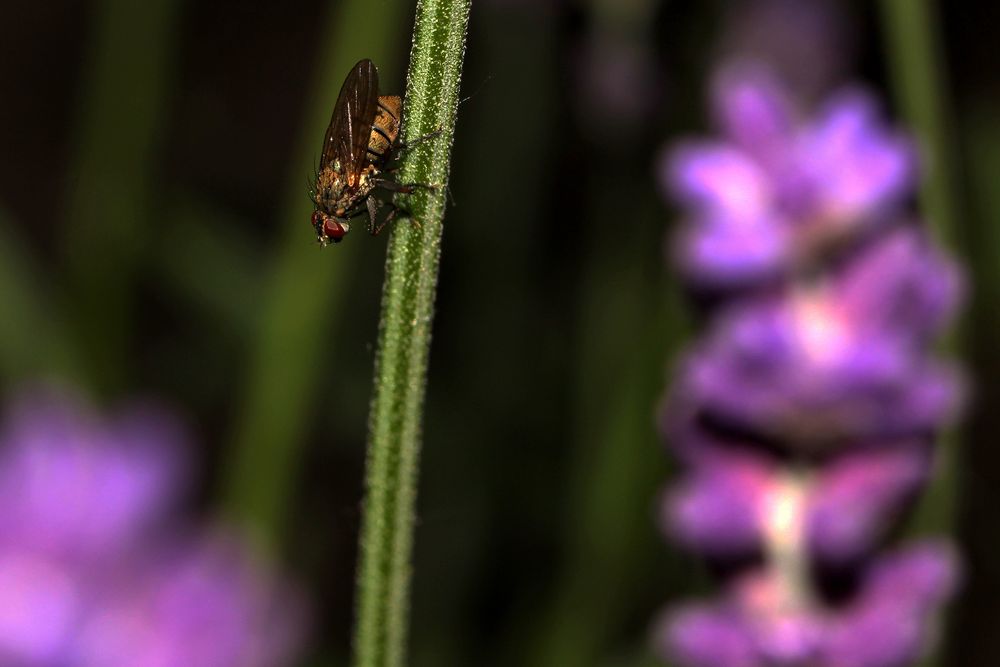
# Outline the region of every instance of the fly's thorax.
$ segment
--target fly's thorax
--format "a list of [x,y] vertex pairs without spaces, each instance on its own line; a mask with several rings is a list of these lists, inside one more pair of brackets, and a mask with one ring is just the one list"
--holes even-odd
[[315,202],[318,208],[328,211],[334,210],[338,201],[343,197],[346,184],[335,164],[334,166],[326,166],[317,176],[317,180],[315,192]]
[[336,174],[335,185],[326,191],[327,196],[317,199],[317,206],[329,214],[341,218],[353,216],[362,207],[365,201],[376,185],[377,176],[381,171],[373,164],[368,164],[361,172],[349,174]]
[[376,178],[381,172],[375,164],[369,163],[357,176],[355,182],[352,187],[347,188],[351,200],[357,202],[367,197],[375,187]]
[[376,177],[380,174],[380,169],[374,164],[368,164],[361,173],[358,185],[359,190],[366,194],[372,190],[375,186]]

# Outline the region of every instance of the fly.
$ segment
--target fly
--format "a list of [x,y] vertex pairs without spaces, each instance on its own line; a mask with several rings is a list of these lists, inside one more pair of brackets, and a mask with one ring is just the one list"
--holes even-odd
[[[369,233],[376,235],[394,218],[399,208],[385,199],[393,192],[412,193],[416,187],[432,187],[420,184],[401,184],[389,177],[392,171],[386,167],[405,146],[398,141],[403,102],[399,96],[380,96],[377,69],[370,59],[362,59],[350,70],[342,86],[326,132],[314,190],[311,194],[315,207],[311,220],[321,246],[340,242],[349,231],[351,218],[367,213]],[[377,222],[378,213],[383,206],[391,207],[389,213],[381,222]]]

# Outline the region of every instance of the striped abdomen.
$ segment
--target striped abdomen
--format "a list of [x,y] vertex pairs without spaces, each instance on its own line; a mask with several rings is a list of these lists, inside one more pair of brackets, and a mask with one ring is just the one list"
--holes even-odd
[[385,160],[398,136],[402,103],[400,96],[379,96],[378,106],[368,144],[368,153],[371,161],[379,167]]

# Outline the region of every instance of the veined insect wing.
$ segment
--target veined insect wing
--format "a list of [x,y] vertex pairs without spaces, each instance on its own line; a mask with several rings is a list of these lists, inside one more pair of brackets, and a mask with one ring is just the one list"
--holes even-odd
[[372,128],[378,109],[378,75],[376,67],[370,59],[363,59],[356,64],[347,75],[337,99],[325,137],[319,170],[339,162],[339,168],[348,179],[359,174],[367,163],[367,150]]

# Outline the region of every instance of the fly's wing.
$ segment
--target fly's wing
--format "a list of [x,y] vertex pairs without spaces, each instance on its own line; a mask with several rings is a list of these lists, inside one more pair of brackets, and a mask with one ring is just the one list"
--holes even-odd
[[339,160],[342,169],[346,175],[358,174],[367,163],[367,150],[373,122],[378,108],[378,73],[371,60],[365,59],[358,62],[347,75],[338,97],[325,137],[320,166],[320,172],[329,164]]

